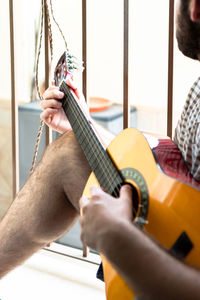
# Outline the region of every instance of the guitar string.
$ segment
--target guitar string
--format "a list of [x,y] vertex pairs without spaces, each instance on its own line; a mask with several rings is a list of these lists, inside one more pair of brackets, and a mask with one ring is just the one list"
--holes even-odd
[[[103,176],[102,172],[102,168],[99,168],[100,162],[99,164],[101,157],[102,159],[102,155],[99,156],[98,153],[93,152],[91,156],[93,160],[90,164],[91,165],[94,172],[97,176],[99,182],[105,187],[111,191],[112,189],[112,185],[107,183],[104,178],[105,178],[105,171]],[[91,140],[88,140],[87,135],[87,133],[83,133],[84,138],[85,138],[84,142],[86,143],[87,141],[87,145],[85,148],[84,145],[81,145],[81,146],[83,150],[87,151],[87,147],[90,141],[91,144]],[[87,157],[88,157],[87,153],[86,156]],[[102,165],[102,161],[101,159],[101,163]]]
[[[91,155],[93,161],[90,160],[91,163],[89,164],[91,165],[94,172],[98,179],[99,183],[101,183],[103,187],[110,191],[110,194],[113,190],[113,185],[110,181],[109,183],[109,176],[112,181],[113,181],[114,176],[112,176],[113,170],[111,169],[112,172],[107,171],[106,173],[110,174],[106,177],[108,182],[105,181],[105,170],[103,173],[102,169],[103,168],[99,166],[105,161],[105,158],[102,159],[102,155],[99,155],[98,151],[94,152],[94,150],[98,150],[94,148],[93,152]],[[87,132],[82,134],[84,135],[86,142],[87,140],[87,144],[86,149],[83,144],[83,148],[81,144],[81,146],[83,149],[83,150],[87,151],[87,147],[90,142],[91,145],[91,140],[89,140],[87,136]],[[86,154],[86,157],[88,157],[88,154]],[[115,192],[115,196],[117,196],[116,194]]]
[[[87,135],[86,136],[84,132],[83,133],[84,135],[86,140],[87,140],[89,144],[91,141],[89,141]],[[76,121],[79,123],[79,126],[81,126],[81,123],[80,123],[78,117]],[[73,110],[75,109],[72,109],[75,115],[76,117],[76,111]],[[70,98],[74,103],[74,99],[72,100],[70,96]],[[112,184],[110,184],[111,189],[112,188]],[[86,120],[83,121],[86,121],[88,124],[87,118]],[[96,156],[97,160],[98,160],[98,159]],[[88,126],[89,124],[86,125]],[[99,149],[99,144],[98,147]],[[108,166],[109,168],[109,165]]]
[[[89,123],[85,116],[82,114],[80,114],[81,112],[81,110],[77,102],[72,96],[70,91],[64,86],[62,86],[62,87],[70,99],[71,101],[75,102],[74,105],[71,106],[71,108],[76,118],[76,121],[81,128],[82,123],[80,121],[79,123],[79,119],[80,115],[83,122],[87,125],[85,128],[89,133],[89,130],[86,128],[89,127],[90,130],[92,129]],[[114,169],[114,173],[117,173],[117,176],[120,177],[120,182],[117,182],[117,193],[119,193],[119,189],[118,187],[119,183],[121,185],[123,181],[123,180],[119,174],[119,170],[117,170],[117,168],[112,162],[112,170],[110,166],[111,166],[110,162],[106,159],[104,159],[103,163],[105,170],[106,168],[107,167],[110,172],[113,173],[113,169]],[[111,160],[108,154],[104,149],[100,143],[96,135],[93,130],[92,131],[94,136],[97,141],[97,143],[95,142],[96,149],[101,153],[102,149],[108,155],[109,159],[110,160]],[[112,190],[113,186],[114,185],[110,182],[114,180],[113,179],[110,174],[109,172],[108,179],[108,180],[111,190]],[[88,140],[88,137],[84,131],[83,132],[83,133],[88,143],[91,143],[91,140]],[[100,160],[98,158],[95,154],[95,152],[94,151],[94,155],[97,160],[99,163],[100,166],[102,163],[100,164]],[[76,104],[77,107],[75,109],[72,107]],[[77,113],[77,109],[78,107],[79,113],[79,116]],[[115,190],[115,196],[117,196]]]
[[[68,96],[69,96],[72,103],[72,100],[74,105],[75,105],[74,101],[75,101],[71,95],[70,96],[71,92],[69,95],[69,93],[65,88],[65,92],[67,92]],[[101,142],[100,144],[95,134],[94,135],[98,142],[97,146],[98,145],[99,150],[102,150],[102,147]],[[89,124],[88,125],[88,121],[85,117],[84,121],[85,121],[87,125],[90,129],[91,131],[91,128]],[[75,111],[73,108],[73,112],[76,117],[78,116],[76,113],[77,108],[74,109],[76,109]],[[79,124],[79,126],[81,126],[79,120],[77,117],[76,122],[78,122]],[[78,105],[77,101],[76,104],[77,107],[79,107],[80,110],[81,111],[80,107]],[[83,120],[83,116],[81,114],[81,116]],[[79,113],[80,115],[80,112]],[[104,149],[103,150],[104,152]]]

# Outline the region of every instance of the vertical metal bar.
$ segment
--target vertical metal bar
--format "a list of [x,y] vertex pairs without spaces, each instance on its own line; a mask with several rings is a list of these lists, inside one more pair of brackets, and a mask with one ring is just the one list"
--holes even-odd
[[123,128],[125,128],[129,127],[130,121],[130,107],[128,93],[128,68],[129,58],[128,60],[129,52],[129,0],[124,0],[124,48],[123,53],[124,51],[123,68]]
[[[44,22],[45,26],[44,41],[45,46],[44,44],[45,54],[44,52],[45,58],[45,88],[46,90],[49,86],[49,43],[48,26],[48,18],[47,14],[46,1],[48,0],[44,0]],[[45,126],[45,131],[46,143],[46,147],[51,141],[52,143],[52,130],[47,126]]]
[[88,101],[87,96],[87,4],[86,0],[82,0],[82,57],[84,64],[84,69],[85,67],[83,74],[82,82],[83,86],[83,93],[85,97],[86,101]]
[[11,0],[9,1],[10,23],[10,49],[11,71],[11,109],[12,131],[12,181],[13,187],[12,185],[13,201],[19,188],[19,156],[18,129],[18,106],[16,100],[15,76],[15,58],[14,37],[14,26],[13,5],[13,1]]
[[[84,64],[84,68],[82,80],[83,89],[83,93],[87,102],[89,101],[87,91],[87,0],[82,0],[82,57]],[[89,248],[83,243],[82,248],[83,246],[83,257],[87,257],[89,253]]]
[[169,35],[168,61],[168,95],[167,114],[167,135],[170,137],[172,137],[172,131],[173,111],[173,74],[174,54],[174,0],[169,0]]

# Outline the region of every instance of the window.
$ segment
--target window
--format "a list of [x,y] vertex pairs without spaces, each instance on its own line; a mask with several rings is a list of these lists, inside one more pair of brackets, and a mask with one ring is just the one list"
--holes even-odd
[[[129,1],[129,9],[128,13],[129,21],[129,69],[129,88],[128,93],[131,106],[135,108],[133,116],[134,120],[131,124],[140,130],[157,132],[165,135],[167,131],[167,100],[168,78],[168,39],[169,17],[169,4],[174,1],[145,0],[143,1]],[[122,113],[123,93],[123,57],[124,49],[123,17],[124,3],[128,0],[89,0],[85,1],[87,10],[87,97],[100,97],[108,99],[120,107]],[[19,138],[20,186],[22,186],[29,173],[37,131],[39,126],[39,104],[34,102],[37,98],[34,87],[36,52],[40,35],[41,1],[31,1],[19,0],[14,2],[14,29],[16,96],[16,100],[19,106]],[[1,82],[0,101],[0,107],[1,119],[0,124],[1,144],[0,150],[2,159],[0,167],[1,218],[12,200],[12,171],[10,102],[11,96],[9,34],[9,3],[1,1],[1,12],[0,25],[5,31],[1,31],[1,38],[4,42],[0,57],[1,69],[0,78]],[[83,49],[82,40],[82,0],[61,0],[53,3],[54,15],[60,26],[66,38],[70,51],[78,57],[82,58]],[[189,89],[198,74],[198,67],[196,63],[186,58],[179,52],[175,40],[174,47],[173,126],[175,126]],[[53,68],[64,50],[64,43],[56,25],[52,22],[54,55]],[[67,241],[63,237],[60,241],[76,247],[81,247],[78,225],[67,236]],[[43,41],[39,72],[40,87],[44,89],[44,43]],[[39,153],[39,157],[45,147],[45,134],[43,132]],[[82,78],[79,73],[78,81],[82,87]],[[119,128],[123,127],[120,119]],[[26,142],[28,137],[31,142]]]

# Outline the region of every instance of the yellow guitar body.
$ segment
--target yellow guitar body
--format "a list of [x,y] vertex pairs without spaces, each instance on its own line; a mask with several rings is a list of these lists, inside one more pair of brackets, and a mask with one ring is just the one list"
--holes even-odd
[[[178,241],[183,232],[187,234],[187,236],[192,244],[190,251],[184,256],[184,262],[194,265],[200,268],[200,191],[192,186],[177,180],[164,174],[157,165],[152,152],[144,135],[135,129],[130,128],[123,131],[112,141],[107,150],[115,163],[125,178],[125,181],[129,182],[136,187],[139,197],[139,207],[135,221],[147,232],[157,240],[167,249],[171,249]],[[106,259],[102,257],[106,290],[106,295],[108,300],[134,300],[134,293]],[[89,191],[91,186],[99,184],[94,174],[92,173],[88,181],[83,194],[86,196],[90,195]]]

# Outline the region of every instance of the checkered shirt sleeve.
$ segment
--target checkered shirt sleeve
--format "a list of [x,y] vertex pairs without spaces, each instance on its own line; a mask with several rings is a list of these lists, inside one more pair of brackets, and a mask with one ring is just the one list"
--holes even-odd
[[174,137],[174,141],[180,150],[185,161],[192,175],[196,180],[200,181],[200,76],[193,85],[189,93],[185,104],[179,121],[176,127]]

